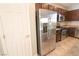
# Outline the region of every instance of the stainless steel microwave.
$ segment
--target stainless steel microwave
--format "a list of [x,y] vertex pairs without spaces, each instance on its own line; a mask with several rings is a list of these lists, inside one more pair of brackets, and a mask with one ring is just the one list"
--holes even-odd
[[60,14],[58,14],[57,17],[57,21],[64,21],[65,20],[65,16]]

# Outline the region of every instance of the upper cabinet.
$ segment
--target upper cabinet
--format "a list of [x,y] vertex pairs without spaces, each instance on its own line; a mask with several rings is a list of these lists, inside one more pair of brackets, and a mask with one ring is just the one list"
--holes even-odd
[[45,3],[40,4],[42,5],[42,9],[48,9],[48,7],[49,5]]
[[56,8],[54,7],[55,6],[49,5],[49,10],[53,10],[52,11],[54,10],[55,12]]
[[59,8],[57,8],[57,12],[63,15],[65,15],[65,13],[67,10]]
[[69,11],[65,13],[65,17],[66,21],[79,21],[79,9],[77,9],[75,10]]
[[35,6],[36,11],[37,9],[41,9],[42,7],[41,3],[36,3]]
[[59,13],[64,15],[64,14],[67,10],[57,7],[56,6],[45,3],[36,3],[35,8],[36,6],[36,10],[39,9],[47,9],[53,11],[55,11]]
[[37,8],[35,9],[48,9],[48,4],[44,3],[36,3],[35,7]]

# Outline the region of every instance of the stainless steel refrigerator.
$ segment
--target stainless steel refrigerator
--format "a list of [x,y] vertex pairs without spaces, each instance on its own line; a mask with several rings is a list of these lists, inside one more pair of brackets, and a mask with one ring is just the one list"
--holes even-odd
[[44,9],[40,9],[36,11],[36,23],[37,37],[37,51],[39,55],[46,55],[50,52],[54,50],[56,46],[56,30],[57,16],[57,12],[52,11]]

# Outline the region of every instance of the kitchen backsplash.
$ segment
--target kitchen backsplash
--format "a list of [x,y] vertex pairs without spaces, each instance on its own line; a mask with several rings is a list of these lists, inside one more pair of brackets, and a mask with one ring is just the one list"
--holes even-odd
[[74,25],[79,26],[79,21],[65,21],[63,22],[58,22],[60,26],[65,25]]

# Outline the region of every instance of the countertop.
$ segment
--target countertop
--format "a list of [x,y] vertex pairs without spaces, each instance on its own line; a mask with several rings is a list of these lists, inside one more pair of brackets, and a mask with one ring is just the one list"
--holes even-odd
[[58,24],[58,26],[65,28],[74,28],[79,29],[79,21],[62,21],[64,22],[60,22],[56,23]]
[[79,26],[75,25],[62,25],[59,27],[68,28],[78,28]]

